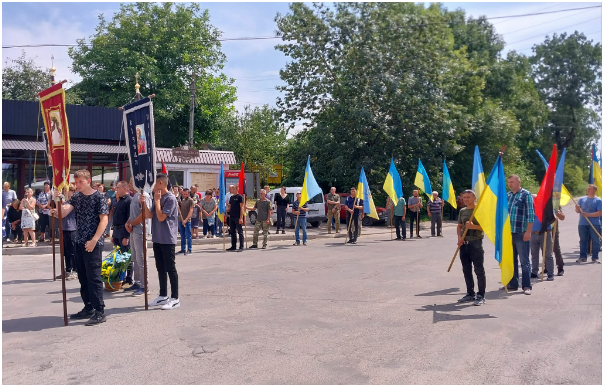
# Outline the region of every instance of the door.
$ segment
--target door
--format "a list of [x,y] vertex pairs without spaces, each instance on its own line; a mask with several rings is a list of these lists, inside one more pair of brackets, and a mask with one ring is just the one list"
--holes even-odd
[[191,185],[197,184],[199,187],[199,192],[204,196],[206,191],[211,188],[217,188],[217,174],[213,173],[209,173],[191,172]]

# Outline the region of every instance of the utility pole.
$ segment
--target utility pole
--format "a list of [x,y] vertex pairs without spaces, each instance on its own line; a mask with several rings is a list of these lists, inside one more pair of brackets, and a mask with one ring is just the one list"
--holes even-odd
[[196,84],[195,79],[196,81],[196,75],[194,74],[192,75],[191,90],[191,100],[190,111],[189,134],[189,146],[192,150],[193,145],[194,135],[193,136],[194,122],[194,110],[195,100]]

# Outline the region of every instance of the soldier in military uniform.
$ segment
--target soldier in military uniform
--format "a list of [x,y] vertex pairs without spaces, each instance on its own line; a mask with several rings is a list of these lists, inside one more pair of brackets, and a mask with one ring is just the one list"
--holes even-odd
[[334,217],[335,221],[335,233],[339,233],[340,225],[340,215],[341,201],[340,196],[336,192],[336,187],[331,187],[330,192],[327,196],[328,211],[327,214],[327,224],[328,234],[331,234],[332,220]]

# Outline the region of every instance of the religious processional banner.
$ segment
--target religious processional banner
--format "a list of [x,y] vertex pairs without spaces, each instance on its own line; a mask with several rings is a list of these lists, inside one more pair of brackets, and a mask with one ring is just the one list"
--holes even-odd
[[70,163],[71,163],[69,131],[66,113],[65,92],[61,82],[39,93],[40,106],[46,131],[48,143],[48,152],[49,161],[52,166],[52,183],[54,188],[60,190],[69,183]]
[[153,109],[151,99],[147,97],[124,107],[123,123],[128,151],[131,171],[134,181],[135,188],[139,191],[144,191],[151,193],[155,183],[156,175],[156,160]]

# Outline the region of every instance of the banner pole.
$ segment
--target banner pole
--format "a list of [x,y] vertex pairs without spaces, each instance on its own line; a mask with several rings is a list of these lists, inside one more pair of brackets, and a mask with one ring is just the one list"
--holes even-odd
[[[63,306],[64,326],[68,326],[67,308],[66,293],[65,277],[64,254],[63,226],[62,225],[62,198],[59,198],[58,210],[59,224],[59,243],[61,258],[62,296],[63,302]],[[53,224],[54,222],[54,216],[52,216]],[[54,248],[54,240],[53,242],[53,250]],[[54,231],[53,234],[54,237]]]
[[[223,243],[223,252],[225,252],[226,251],[225,246],[225,233],[224,229],[226,228],[226,224],[224,223],[222,223],[223,227],[222,229]],[[223,215],[224,221],[222,222],[225,222],[226,218],[225,212]]]
[[[146,225],[146,198],[145,200],[145,204],[141,205],[142,207],[141,215],[142,217],[143,253],[144,276],[143,281],[144,286],[145,306],[145,310],[148,310],[148,289],[147,268],[148,270],[147,261],[147,248]],[[144,190],[141,190],[144,197]]]

